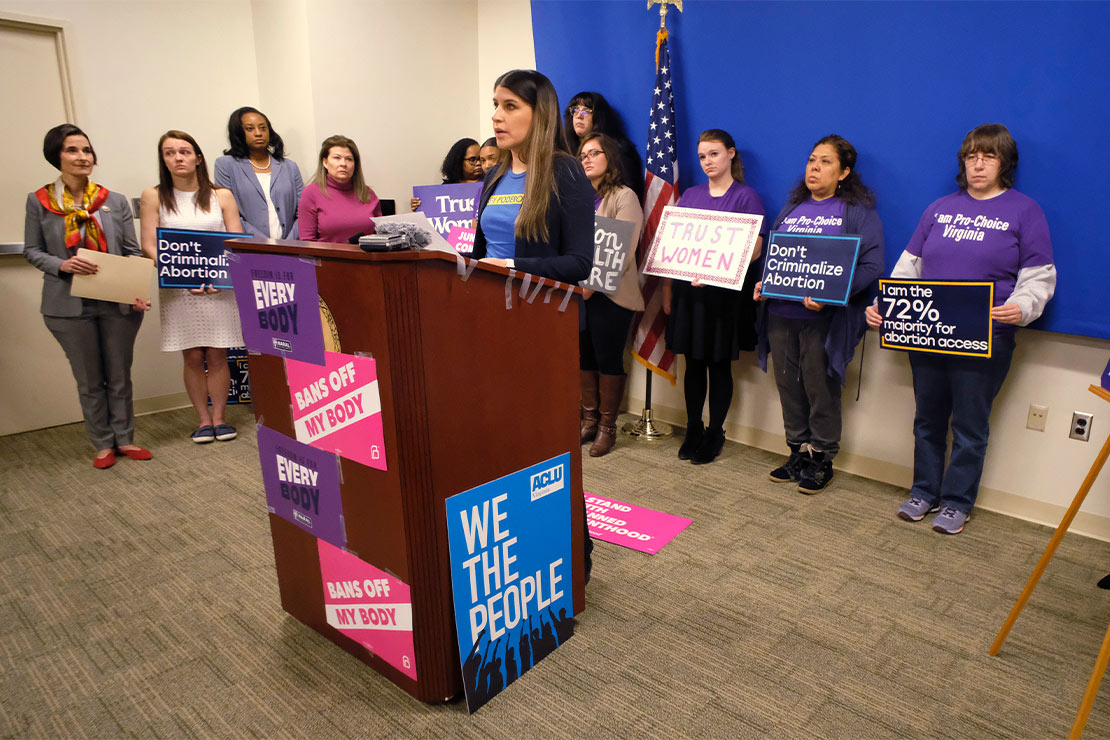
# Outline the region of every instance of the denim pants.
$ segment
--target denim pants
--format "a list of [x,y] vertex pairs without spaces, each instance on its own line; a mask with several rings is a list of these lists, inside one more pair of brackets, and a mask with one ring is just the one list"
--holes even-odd
[[[989,418],[994,399],[1002,386],[1010,365],[1015,343],[1013,337],[995,337],[993,342],[992,357],[988,359],[916,352],[909,352],[916,406],[914,422],[914,481],[910,492],[911,496],[969,513],[975,504],[983,468],[989,435]],[[953,437],[951,454],[945,470],[945,461],[949,421]]]

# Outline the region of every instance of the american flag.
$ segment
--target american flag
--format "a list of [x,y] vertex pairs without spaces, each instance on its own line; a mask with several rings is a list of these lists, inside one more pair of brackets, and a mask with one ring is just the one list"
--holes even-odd
[[[644,216],[644,230],[637,254],[641,263],[649,250],[660,220],[663,208],[677,201],[678,164],[671,67],[666,30],[660,30],[657,39],[656,67],[657,72],[649,117],[649,130],[646,154]],[[666,347],[664,337],[666,317],[662,309],[662,281],[655,276],[645,276],[642,287],[645,303],[645,309],[635,330],[632,348],[634,357],[649,369],[666,378],[673,384],[676,378],[671,370],[674,364],[674,355]]]

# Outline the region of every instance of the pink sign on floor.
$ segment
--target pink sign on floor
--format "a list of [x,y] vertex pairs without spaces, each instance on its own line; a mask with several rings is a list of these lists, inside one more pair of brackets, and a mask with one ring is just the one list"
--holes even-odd
[[318,547],[327,623],[343,634],[362,645],[413,680],[418,679],[415,664],[410,586],[349,553],[318,538]]
[[657,553],[684,529],[692,523],[691,519],[669,514],[611,499],[607,499],[587,493],[585,497],[589,535],[594,538],[651,554]]
[[298,441],[380,470],[387,470],[383,426],[375,359],[326,351],[324,366],[286,359],[286,371],[292,405],[295,435]]

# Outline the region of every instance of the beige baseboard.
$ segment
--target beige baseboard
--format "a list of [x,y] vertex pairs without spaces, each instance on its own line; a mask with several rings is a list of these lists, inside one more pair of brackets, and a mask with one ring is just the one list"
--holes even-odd
[[145,415],[192,406],[187,394],[183,391],[176,393],[133,400],[134,411],[136,415]]
[[[1066,512],[1066,507],[1031,499],[1009,492],[980,486],[976,507],[1056,529]],[[912,481],[912,468],[903,465],[842,451],[836,458],[836,467],[845,472],[908,489]],[[789,452],[781,435],[725,421],[725,431],[727,439],[760,449],[781,454]],[[1071,525],[1068,532],[1110,542],[1110,517],[1079,511]],[[681,426],[686,422],[686,411],[654,402],[652,406],[653,416],[656,420]],[[643,408],[643,399],[628,397],[629,413],[636,413]]]

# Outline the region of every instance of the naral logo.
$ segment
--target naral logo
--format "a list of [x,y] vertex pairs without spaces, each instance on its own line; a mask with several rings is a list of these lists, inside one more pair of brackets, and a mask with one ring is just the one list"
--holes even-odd
[[313,523],[311,518],[297,510],[293,510],[293,518],[298,522],[309,528],[313,528]]
[[530,488],[531,492],[531,500],[535,501],[549,494],[560,491],[564,486],[564,465],[558,465],[554,467],[532,475]]
[[292,344],[288,340],[279,338],[272,338],[273,349],[280,351],[288,352],[292,352]]

